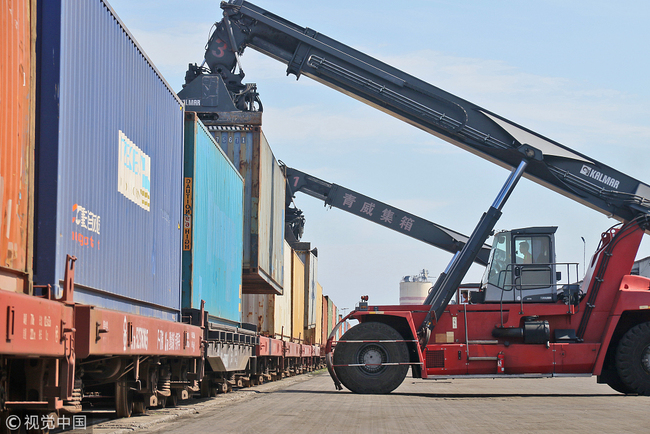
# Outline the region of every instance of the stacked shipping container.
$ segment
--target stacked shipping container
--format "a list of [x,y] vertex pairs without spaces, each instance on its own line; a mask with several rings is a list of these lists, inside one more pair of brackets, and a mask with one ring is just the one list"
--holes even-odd
[[291,338],[300,340],[304,338],[305,321],[305,265],[297,254],[292,250],[292,259],[291,263],[292,275],[292,329]]
[[245,193],[244,212],[245,217],[244,234],[243,293],[252,294],[283,294],[283,266],[285,187],[284,175],[260,127],[249,127],[237,125],[227,126],[208,125],[209,130],[244,178]]
[[180,241],[183,147],[183,105],[109,6],[99,1],[60,0],[39,2],[38,54],[42,59],[39,72],[36,149],[39,175],[37,188],[34,283],[59,285],[62,281],[66,254],[77,256],[75,301],[123,311],[174,320],[179,320],[180,302]]
[[[262,294],[243,294],[243,321],[256,325],[261,334],[272,337],[300,340],[313,345],[320,345],[326,342],[329,331],[324,337],[324,330],[328,329],[324,323],[328,318],[325,311],[327,304],[323,302],[323,287],[316,281],[317,275],[308,275],[306,266],[300,258],[300,251],[294,251],[285,240],[285,264],[292,264],[285,268],[284,295]],[[309,294],[306,276],[314,279],[316,289],[314,303],[308,303],[305,296]],[[305,320],[311,307],[315,310],[315,323],[310,327],[306,326]]]
[[183,211],[183,268],[182,307],[200,309],[202,299],[206,302],[205,307],[212,321],[239,324],[241,320],[242,252],[243,210],[243,179],[211,135],[192,111],[185,114],[185,153]]
[[305,316],[304,321],[304,325],[307,330],[315,328],[316,324],[316,310],[317,304],[316,300],[317,284],[317,272],[318,266],[316,249],[310,250],[310,243],[301,242],[295,244],[295,251],[298,256],[304,265],[304,273],[305,271],[304,281],[305,285],[304,292],[305,307],[304,312]]
[[36,18],[35,13],[35,3],[28,0],[19,0],[10,3],[2,1],[0,15],[0,110],[1,116],[0,123],[0,290],[30,293],[32,219],[33,207],[32,200],[33,178],[33,114],[35,105],[34,82],[34,51]]
[[259,332],[264,335],[277,338],[292,337],[292,270],[290,265],[293,253],[289,245],[285,240],[284,251],[284,270],[285,268],[283,284],[284,292],[282,295],[267,294],[243,294],[243,322],[250,323],[256,325]]

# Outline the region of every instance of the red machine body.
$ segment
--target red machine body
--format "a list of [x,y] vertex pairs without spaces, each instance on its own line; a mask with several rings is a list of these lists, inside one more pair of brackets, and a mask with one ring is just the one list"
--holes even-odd
[[[644,231],[639,225],[633,224],[604,233],[600,247],[592,259],[581,289],[586,293],[578,304],[566,304],[563,300],[554,303],[466,304],[450,304],[436,323],[426,345],[412,345],[411,360],[414,369],[422,365],[421,377],[481,375],[485,376],[543,374],[541,375],[586,374],[600,375],[613,369],[610,359],[624,333],[633,324],[650,320],[650,278],[628,275]],[[350,313],[346,319],[357,319],[360,323],[381,322],[389,325],[400,332],[406,339],[417,339],[419,327],[429,310],[427,305],[367,306],[362,307]],[[520,330],[525,322],[533,317],[533,324],[548,327],[548,340],[541,338],[528,343],[525,335],[494,338],[493,330]],[[565,336],[568,330],[577,331],[575,336]],[[336,347],[336,342],[330,342],[330,346]]]

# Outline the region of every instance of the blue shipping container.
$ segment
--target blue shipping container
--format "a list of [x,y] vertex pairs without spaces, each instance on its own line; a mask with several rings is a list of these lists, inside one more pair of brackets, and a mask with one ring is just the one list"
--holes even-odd
[[183,274],[182,307],[200,309],[201,299],[206,301],[205,307],[213,321],[241,323],[241,306],[243,243],[243,178],[198,118],[195,112],[187,112],[185,116],[185,153],[183,211]]
[[66,254],[77,256],[74,301],[139,314],[178,321],[181,301],[181,233],[183,137],[183,105],[108,4],[100,0],[42,0],[38,2],[37,135],[36,143],[37,173],[34,278],[36,284],[62,284]]

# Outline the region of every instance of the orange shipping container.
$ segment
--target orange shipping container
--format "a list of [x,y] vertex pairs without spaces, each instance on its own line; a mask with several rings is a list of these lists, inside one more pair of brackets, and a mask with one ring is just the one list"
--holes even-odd
[[32,217],[32,195],[34,126],[34,109],[35,27],[36,23],[35,0],[0,1],[0,85],[0,289],[18,292],[30,292],[31,271]]

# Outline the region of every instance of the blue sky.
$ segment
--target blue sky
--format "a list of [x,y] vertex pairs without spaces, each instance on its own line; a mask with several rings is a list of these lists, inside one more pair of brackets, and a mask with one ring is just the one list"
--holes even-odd
[[[650,183],[646,157],[650,142],[650,47],[650,3],[643,1],[473,1],[415,0],[401,4],[393,1],[289,1],[259,0],[253,3],[296,24],[318,31],[522,125],[645,182]],[[264,105],[263,129],[277,159],[293,167],[366,194],[468,235],[507,177],[507,171],[309,79],[286,76],[284,65],[249,49],[241,58],[247,81],[256,83]],[[451,259],[449,254],[343,212],[325,209],[318,200],[299,195],[295,201],[308,218],[304,239],[319,249],[319,281],[338,306],[352,308],[361,295],[369,295],[372,304],[398,303],[400,278],[426,269],[436,277]],[[187,63],[200,63],[211,25],[222,17],[218,1],[198,0],[108,0],[173,88],[180,91]],[[588,257],[595,251],[601,233],[617,222],[527,180],[522,180],[507,204],[496,229],[510,229],[531,226],[557,226],[557,261],[582,263],[584,246]],[[465,281],[479,281],[482,269],[473,265]],[[644,240],[638,257],[650,256],[650,242]]]

